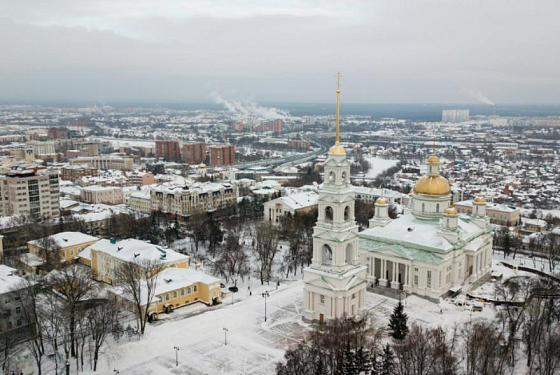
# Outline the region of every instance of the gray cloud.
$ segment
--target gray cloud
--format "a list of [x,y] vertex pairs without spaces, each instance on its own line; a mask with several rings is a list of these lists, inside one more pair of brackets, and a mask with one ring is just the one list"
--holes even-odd
[[1,2],[0,37],[0,100],[46,99],[104,101],[124,100],[161,101],[206,101],[215,89],[209,82],[217,82],[222,89],[236,91],[240,97],[228,99],[234,102],[250,96],[258,101],[332,101],[335,71],[343,71],[343,99],[349,102],[480,102],[483,95],[498,103],[557,103],[560,96],[559,42],[560,26],[555,19],[559,9],[556,0],[540,1],[534,4],[519,0],[453,2],[445,1],[292,1],[169,1],[164,4],[143,0],[61,1],[40,2],[22,0],[15,2]]

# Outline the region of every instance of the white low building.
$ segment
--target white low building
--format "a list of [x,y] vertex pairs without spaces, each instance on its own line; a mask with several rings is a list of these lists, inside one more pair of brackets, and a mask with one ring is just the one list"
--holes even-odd
[[317,208],[319,196],[316,192],[301,192],[274,199],[265,203],[264,204],[264,211],[265,221],[275,224],[279,224],[282,218],[289,214],[294,215],[297,213],[305,213]]

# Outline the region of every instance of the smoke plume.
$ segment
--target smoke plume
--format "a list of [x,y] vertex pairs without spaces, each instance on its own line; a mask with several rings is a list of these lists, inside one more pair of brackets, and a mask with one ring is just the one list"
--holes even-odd
[[493,102],[487,97],[480,92],[474,91],[472,91],[468,93],[472,98],[478,101],[479,103],[493,106],[496,104]]
[[223,105],[236,119],[246,119],[251,117],[263,119],[286,119],[289,115],[287,111],[282,110],[272,107],[264,107],[249,99],[235,100],[231,100],[225,99],[219,92],[215,91],[210,94],[210,98],[216,103]]

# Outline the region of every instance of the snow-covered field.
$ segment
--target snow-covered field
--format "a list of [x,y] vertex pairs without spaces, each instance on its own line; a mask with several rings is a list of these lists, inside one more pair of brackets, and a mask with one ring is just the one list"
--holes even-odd
[[400,161],[392,159],[384,159],[376,157],[366,157],[366,159],[370,164],[370,168],[368,172],[365,177],[366,178],[373,179],[386,170],[396,165]]

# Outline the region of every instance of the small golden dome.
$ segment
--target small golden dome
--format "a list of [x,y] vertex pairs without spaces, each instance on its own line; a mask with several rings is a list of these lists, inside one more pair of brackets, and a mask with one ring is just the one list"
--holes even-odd
[[387,200],[383,197],[379,197],[376,201],[375,203],[378,204],[388,204]]
[[419,179],[414,188],[414,192],[418,194],[439,195],[445,195],[450,194],[451,190],[448,181],[444,177],[438,176],[426,176]]
[[345,155],[346,153],[345,148],[338,144],[336,144],[330,148],[329,153],[329,154],[334,155]]
[[455,207],[451,206],[446,209],[445,208],[444,214],[451,215],[457,215],[458,213],[458,212]]
[[475,198],[474,197],[474,202],[479,203],[486,203],[486,199],[484,197],[480,196],[479,196]]
[[428,163],[438,163],[440,162],[439,158],[435,155],[433,155],[428,158]]

